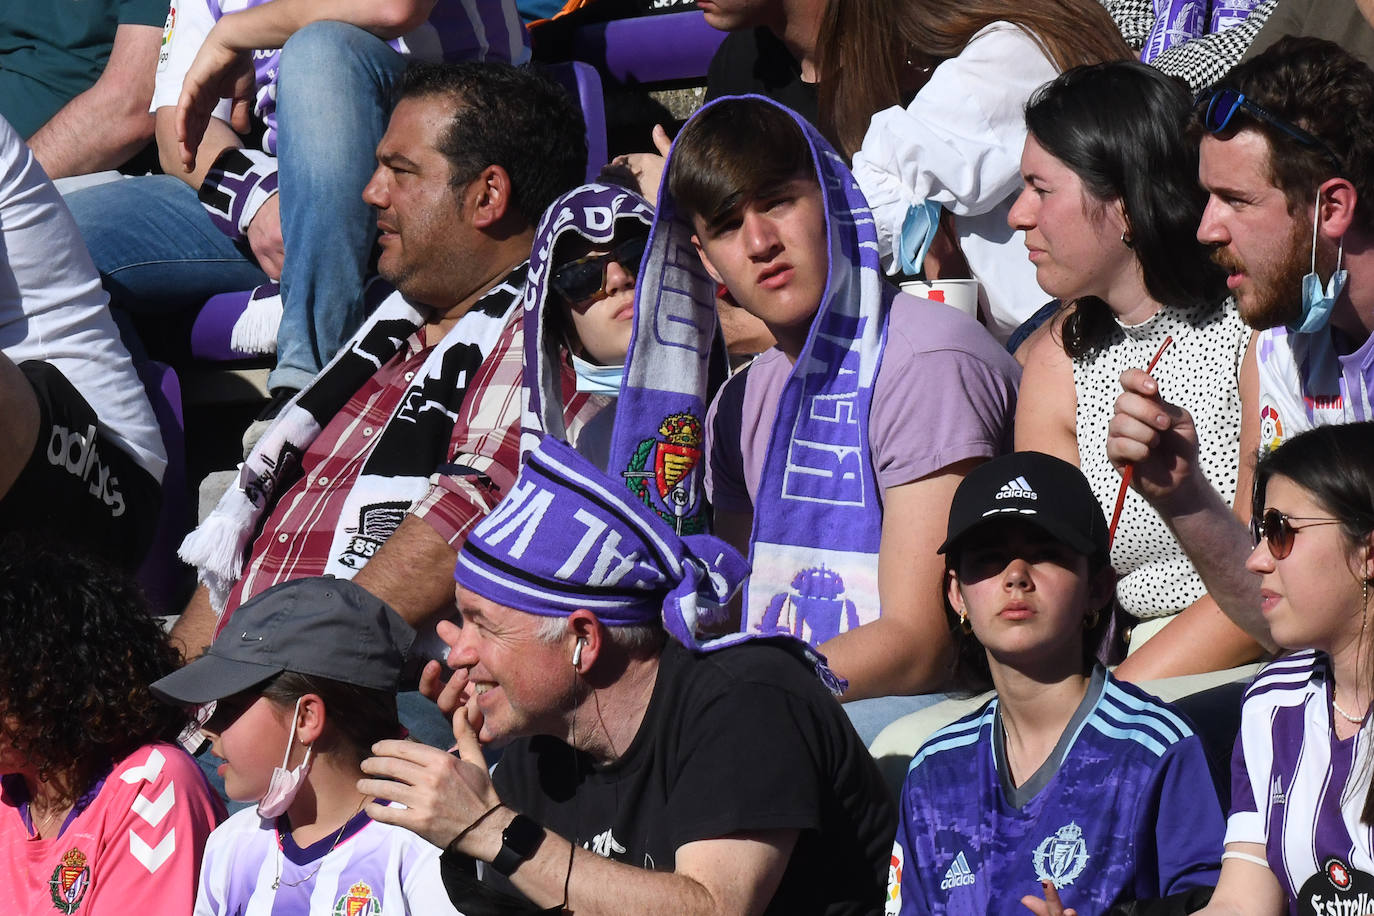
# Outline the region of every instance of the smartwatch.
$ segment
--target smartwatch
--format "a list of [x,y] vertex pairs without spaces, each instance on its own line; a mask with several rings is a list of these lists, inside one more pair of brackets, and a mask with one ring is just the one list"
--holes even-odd
[[502,847],[491,863],[492,867],[502,875],[508,877],[524,862],[533,856],[544,839],[544,830],[538,823],[522,814],[517,814],[502,832]]

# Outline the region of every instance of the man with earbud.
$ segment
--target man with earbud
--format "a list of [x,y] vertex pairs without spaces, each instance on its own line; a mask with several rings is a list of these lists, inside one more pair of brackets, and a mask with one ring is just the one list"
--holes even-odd
[[[711,535],[678,536],[620,482],[613,482],[566,444],[547,437],[526,459],[519,478],[504,501],[474,529],[460,552],[455,575],[463,627],[441,624],[454,674],[437,699],[453,717],[456,748],[449,753],[402,740],[377,743],[358,790],[378,798],[366,811],[374,819],[407,827],[446,850],[441,862],[451,900],[463,912],[694,913],[881,913],[896,817],[876,766],[826,687],[840,687],[816,652],[792,637],[727,633],[725,605],[748,569],[738,552]],[[508,742],[501,760],[489,775],[481,748]],[[434,693],[440,666],[433,662],[424,679]]]

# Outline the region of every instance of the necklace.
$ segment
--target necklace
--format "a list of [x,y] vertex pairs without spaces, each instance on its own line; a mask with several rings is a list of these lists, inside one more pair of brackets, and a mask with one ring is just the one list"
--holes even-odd
[[276,875],[270,889],[276,891],[282,883],[291,888],[297,887],[309,881],[318,874],[328,856],[341,840],[342,836],[348,825],[361,810],[367,799],[365,795],[360,801],[358,807],[352,815],[343,823],[326,853],[320,859],[320,863],[311,873],[296,881],[281,881],[283,855],[281,841],[278,842]]
[[1349,722],[1355,724],[1362,724],[1364,720],[1364,716],[1356,717],[1347,712],[1337,704],[1333,691],[1331,702],[1333,709],[1343,718]]
[[48,837],[48,829],[56,823],[62,823],[58,819],[71,810],[71,806],[60,807],[53,809],[41,818],[37,816],[36,810],[31,801],[28,805],[28,811],[33,828],[35,837]]

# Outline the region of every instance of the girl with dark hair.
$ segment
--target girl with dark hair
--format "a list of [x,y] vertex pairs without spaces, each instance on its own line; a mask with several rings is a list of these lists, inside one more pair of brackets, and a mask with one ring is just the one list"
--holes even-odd
[[1371,785],[1370,708],[1374,693],[1374,628],[1370,627],[1370,595],[1374,569],[1374,423],[1321,426],[1292,438],[1261,459],[1255,471],[1252,530],[1256,545],[1245,566],[1261,577],[1261,608],[1276,644],[1293,651],[1264,667],[1246,692],[1233,766],[1232,799],[1221,878],[1207,913],[1253,914],[1367,912],[1374,889],[1374,789]]
[[5,912],[159,916],[190,916],[203,847],[223,811],[193,759],[175,743],[186,717],[155,701],[149,683],[175,669],[179,661],[134,585],[114,570],[88,560],[32,543],[32,538],[0,538],[0,823],[0,885],[9,901]]
[[1121,683],[1091,659],[1091,636],[1112,596],[1114,577],[1107,560],[1106,518],[1081,473],[1068,463],[1043,453],[1019,452],[991,460],[966,476],[954,495],[944,544],[946,609],[959,651],[958,673],[968,688],[995,687],[996,693],[977,710],[932,735],[914,756],[900,795],[901,815],[893,857],[893,882],[901,913],[1012,913],[1020,902],[1041,909],[1055,887],[1065,906],[1096,915],[1121,902],[1203,894],[1215,883],[1224,822],[1200,739],[1175,709],[1133,686]]
[[1119,667],[1117,676],[1134,681],[1222,670],[1256,659],[1260,649],[1221,613],[1171,532],[1143,497],[1127,489],[1106,456],[1105,444],[1123,371],[1147,366],[1171,402],[1186,406],[1196,421],[1205,475],[1226,501],[1249,490],[1239,456],[1254,453],[1259,431],[1242,422],[1242,387],[1256,382],[1240,370],[1251,338],[1232,301],[1225,301],[1224,277],[1194,235],[1207,197],[1197,186],[1197,147],[1184,136],[1191,101],[1181,85],[1142,63],[1119,62],[1072,69],[1036,92],[1025,112],[1028,134],[1021,165],[1024,187],[1009,214],[1010,226],[1023,231],[1040,286],[1067,305],[1024,343],[1025,366],[1016,422],[1016,447],[1054,454],[1081,467],[1105,511],[1118,523],[1110,560],[1122,578],[1116,591],[1121,607],[1137,621],[1132,648],[1150,640]]
[[938,0],[830,0],[820,33],[821,113],[827,130],[853,158],[854,172],[876,218],[880,250],[891,259],[891,272],[917,273],[924,266],[923,246],[948,210],[965,260],[983,290],[979,301],[989,327],[1001,341],[1049,299],[1038,291],[1031,267],[1019,258],[1020,236],[1007,230],[1006,214],[1018,186],[1017,165],[1026,131],[1021,112],[1033,89],[1075,65],[1133,56],[1098,0],[972,0],[956,4]]

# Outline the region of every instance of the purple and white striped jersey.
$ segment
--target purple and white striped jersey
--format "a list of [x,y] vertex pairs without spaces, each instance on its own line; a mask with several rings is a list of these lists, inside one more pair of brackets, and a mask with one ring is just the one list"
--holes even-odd
[[890,872],[887,914],[959,914],[1022,913],[1021,896],[1042,894],[1040,880],[1054,880],[1064,903],[1082,913],[1101,913],[1116,902],[1157,897],[1215,883],[1222,849],[1223,817],[1201,743],[1189,724],[1169,705],[1129,684],[1122,684],[1098,668],[1084,698],[1044,766],[1020,786],[1012,786],[1006,767],[998,700],[934,734],[913,759],[901,795],[901,814]]
[[1330,716],[1332,677],[1327,656],[1311,649],[1278,659],[1263,668],[1247,691],[1232,766],[1232,806],[1225,841],[1264,844],[1268,862],[1290,901],[1290,913],[1374,913],[1374,831],[1359,820],[1371,779],[1370,730],[1367,722],[1351,739],[1336,738]]
[[439,873],[440,850],[406,829],[372,821],[365,813],[356,814],[344,828],[336,845],[334,833],[302,850],[287,833],[279,833],[274,823],[260,819],[252,807],[235,813],[209,836],[203,860],[194,916],[309,916],[313,914],[345,914],[349,916],[454,916],[457,912],[447,898]]
[[1328,327],[1310,334],[1294,333],[1283,327],[1266,329],[1259,334],[1256,352],[1260,391],[1259,403],[1261,428],[1260,441],[1262,449],[1271,449],[1299,433],[1320,425],[1346,423],[1374,419],[1371,397],[1374,386],[1374,334],[1352,352],[1339,356],[1332,337],[1340,332]]
[[[408,34],[387,42],[400,54],[417,59],[434,61],[489,60],[521,64],[529,59],[528,39],[514,0],[437,0],[426,22]],[[159,53],[154,96],[149,110],[176,105],[184,77],[211,28],[224,15],[259,6],[274,0],[172,0]],[[262,149],[271,154],[276,154],[276,84],[281,50],[265,49],[253,53],[256,88],[254,115],[266,124]],[[222,100],[214,115],[228,122],[230,109],[228,100]]]

